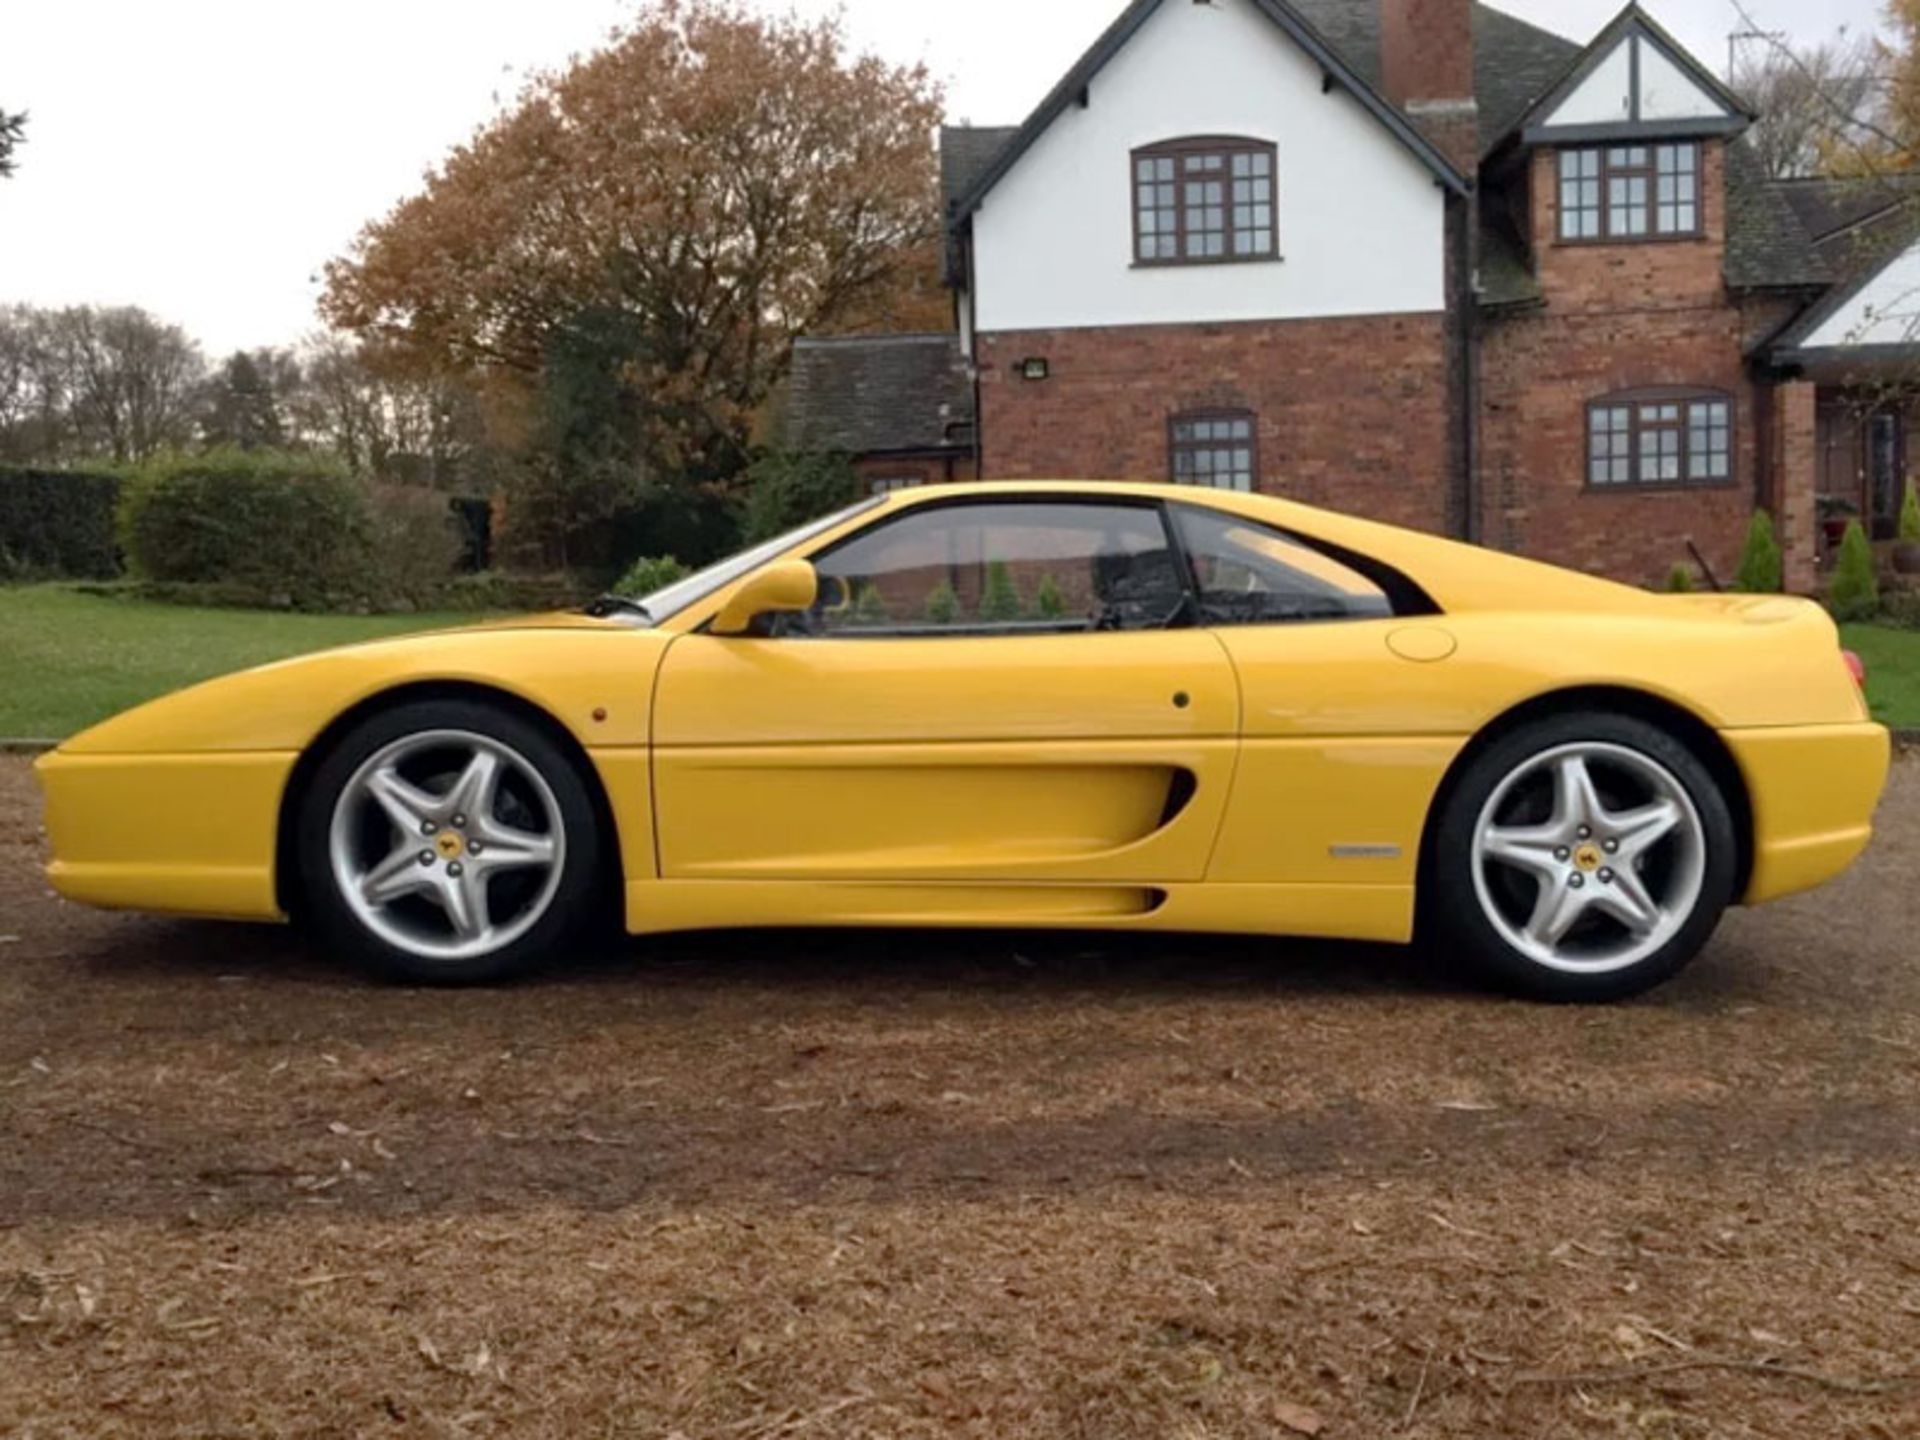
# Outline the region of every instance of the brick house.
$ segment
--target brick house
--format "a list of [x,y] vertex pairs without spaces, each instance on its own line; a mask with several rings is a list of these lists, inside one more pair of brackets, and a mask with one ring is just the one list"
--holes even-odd
[[[946,129],[941,138],[957,334],[809,344],[797,354],[792,423],[809,445],[852,450],[871,478],[1140,477],[1263,490],[1645,583],[1694,562],[1730,575],[1756,505],[1777,516],[1790,587],[1813,586],[1819,547],[1816,495],[1833,494],[1878,522],[1905,474],[1902,405],[1883,400],[1873,370],[1910,362],[1908,338],[1885,329],[1890,289],[1905,278],[1920,284],[1888,187],[1767,181],[1737,139],[1753,118],[1740,101],[1636,4],[1583,47],[1471,0],[1134,0],[1020,127]],[[914,360],[880,404],[820,403],[853,387],[877,400],[891,355]]]

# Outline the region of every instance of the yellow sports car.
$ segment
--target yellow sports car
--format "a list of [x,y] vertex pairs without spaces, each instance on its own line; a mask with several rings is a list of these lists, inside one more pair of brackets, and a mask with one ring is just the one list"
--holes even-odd
[[549,957],[617,897],[629,932],[768,925],[996,926],[1247,932],[1407,943],[1418,933],[1513,989],[1554,1000],[1619,998],[1668,978],[1700,950],[1729,903],[1760,904],[1838,875],[1865,847],[1890,756],[1826,614],[1808,601],[1774,597],[1665,597],[1270,497],[1135,483],[997,483],[916,489],[862,502],[658,591],[562,614],[356,646],[246,671],[143,706],[75,737],[41,761],[57,891],[87,904],[263,920],[293,916],[386,971],[418,981],[489,981]]

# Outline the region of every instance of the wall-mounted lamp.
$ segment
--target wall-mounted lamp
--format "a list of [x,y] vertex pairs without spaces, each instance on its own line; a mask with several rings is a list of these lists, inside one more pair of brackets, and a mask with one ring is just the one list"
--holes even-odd
[[1050,369],[1048,360],[1044,357],[1030,357],[1023,360],[1020,365],[1020,374],[1024,380],[1034,382],[1043,381],[1049,378]]

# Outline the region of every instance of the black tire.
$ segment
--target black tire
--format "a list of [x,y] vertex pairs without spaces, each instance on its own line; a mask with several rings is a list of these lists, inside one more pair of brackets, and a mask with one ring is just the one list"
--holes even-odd
[[[1733,898],[1738,868],[1737,836],[1730,808],[1712,774],[1692,750],[1665,730],[1634,717],[1598,711],[1566,713],[1529,723],[1499,738],[1472,758],[1451,789],[1430,835],[1422,878],[1422,937],[1499,989],[1533,999],[1559,1003],[1603,1003],[1642,994],[1671,978],[1700,953]],[[1618,969],[1596,973],[1556,969],[1513,945],[1489,916],[1476,883],[1477,833],[1482,813],[1508,776],[1560,747],[1587,744],[1617,746],[1655,762],[1677,780],[1696,811],[1704,848],[1697,899],[1677,930],[1658,949]]]
[[[604,911],[604,858],[608,852],[589,784],[570,755],[538,724],[504,706],[466,699],[429,699],[401,703],[361,721],[329,748],[299,799],[295,818],[296,918],[326,944],[390,979],[433,985],[478,985],[511,978],[563,952]],[[368,759],[398,741],[436,731],[457,731],[483,737],[516,752],[549,788],[565,838],[552,895],[529,928],[496,949],[458,959],[416,954],[371,929],[343,895],[329,846],[335,808],[345,787]]]

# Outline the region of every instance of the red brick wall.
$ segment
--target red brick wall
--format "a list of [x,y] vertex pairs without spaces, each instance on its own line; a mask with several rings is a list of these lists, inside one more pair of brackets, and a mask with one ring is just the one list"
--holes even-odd
[[[1437,533],[1445,530],[1449,487],[1447,355],[1441,314],[1182,326],[1160,326],[989,333],[978,338],[984,476],[989,479],[1090,478],[1165,480],[1168,476],[1168,418],[1178,411],[1224,407],[1251,409],[1258,420],[1259,490]],[[1027,357],[1045,357],[1051,374],[1045,381],[1023,381],[1018,366]]]
[[[1635,582],[1659,581],[1697,545],[1723,582],[1731,575],[1754,500],[1766,410],[1742,363],[1743,334],[1751,323],[1724,289],[1725,213],[1722,152],[1717,141],[1703,146],[1704,239],[1617,245],[1557,244],[1556,158],[1544,149],[1533,157],[1532,240],[1546,305],[1490,322],[1482,350],[1482,517],[1485,542],[1544,560]],[[1659,385],[1688,385],[1727,391],[1735,401],[1733,483],[1709,488],[1588,490],[1586,408],[1589,401],[1614,391]]]
[[1777,527],[1783,542],[1784,588],[1791,593],[1810,594],[1815,590],[1818,553],[1816,496],[1817,387],[1808,381],[1778,384],[1771,398],[1773,462],[1781,481],[1775,501]]

